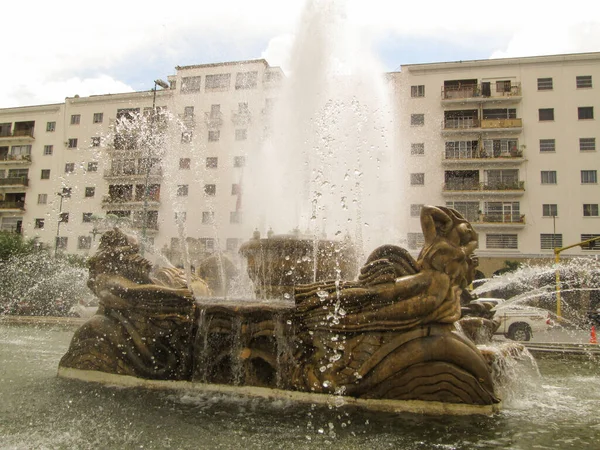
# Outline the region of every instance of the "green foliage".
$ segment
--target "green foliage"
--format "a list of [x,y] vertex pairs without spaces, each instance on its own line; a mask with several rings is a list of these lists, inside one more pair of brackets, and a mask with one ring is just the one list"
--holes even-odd
[[20,234],[12,232],[0,231],[0,261],[5,261],[14,256],[28,254],[32,253],[37,250],[40,246],[36,239],[31,239],[25,240]]

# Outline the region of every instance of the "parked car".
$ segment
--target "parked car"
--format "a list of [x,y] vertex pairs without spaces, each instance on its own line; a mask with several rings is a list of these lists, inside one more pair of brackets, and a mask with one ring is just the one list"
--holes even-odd
[[532,338],[534,333],[546,331],[555,325],[551,318],[550,312],[544,309],[525,305],[506,303],[505,299],[489,298],[482,298],[472,301],[472,303],[486,304],[491,310],[495,312],[493,318],[501,323],[495,334],[503,335],[510,339],[518,341],[528,341]]

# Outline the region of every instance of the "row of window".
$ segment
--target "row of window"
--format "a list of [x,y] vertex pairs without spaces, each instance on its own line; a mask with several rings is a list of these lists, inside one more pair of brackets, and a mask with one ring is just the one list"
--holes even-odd
[[[594,110],[593,106],[587,106],[583,107],[577,107],[577,114],[578,120],[589,120],[594,119]],[[539,121],[555,121],[554,108],[540,108],[538,111],[538,115]]]
[[[518,139],[495,139],[483,140],[481,148],[478,140],[458,141],[445,141],[445,155],[446,159],[456,159],[496,157],[505,156],[522,156],[522,152],[518,152]],[[545,153],[556,152],[556,139],[539,139],[539,151]],[[596,138],[579,138],[579,151],[596,151]],[[418,143],[411,143],[410,152],[411,156],[421,156],[425,154],[425,143],[420,142]]]
[[[92,123],[96,124],[100,124],[103,123],[103,113],[101,112],[99,113],[94,113],[93,116]],[[73,114],[70,118],[70,124],[73,125],[80,125],[81,121],[81,115],[79,114]],[[55,122],[47,122],[47,131],[55,131],[55,127]],[[48,125],[50,124],[54,124],[54,125]]]
[[[207,138],[209,142],[217,142],[220,140],[221,134],[220,130],[209,130]],[[235,129],[235,141],[242,141],[247,140],[247,129]],[[181,143],[187,144],[192,142],[193,135],[192,131],[188,130],[181,133]]]
[[[577,89],[585,89],[593,87],[591,75],[582,75],[580,76],[576,76],[575,84]],[[546,77],[537,79],[537,89],[541,91],[552,90],[554,86],[552,77]],[[425,85],[411,85],[411,97],[416,98],[425,97]],[[496,89],[499,92],[506,90],[505,86],[508,82],[509,89],[510,91],[510,81],[498,81]]]
[[[224,91],[230,88],[232,78],[230,73],[206,75],[205,78],[204,88],[206,92],[217,91]],[[239,90],[256,88],[258,83],[258,71],[249,71],[247,72],[240,72],[236,73],[235,82],[235,89]],[[192,76],[181,78],[181,93],[191,93],[200,92],[202,87],[202,76]],[[281,73],[273,71],[268,71],[264,73],[263,82],[267,83],[276,82],[281,79]],[[175,87],[174,82],[172,82],[172,88]]]
[[[446,173],[446,182],[453,185],[461,184],[466,186],[472,184],[473,189],[478,178],[478,171],[451,171]],[[580,178],[581,184],[598,184],[597,170],[580,170]],[[553,170],[541,171],[541,184],[547,185],[550,184],[557,184],[557,171]],[[425,184],[425,173],[410,173],[410,184],[413,186],[421,186]],[[505,170],[487,170],[486,173],[489,179],[492,175],[511,175],[516,174],[518,179],[518,170],[511,169]],[[518,180],[510,180],[514,184],[517,184]],[[506,182],[509,180],[503,180]]]
[[[497,216],[498,220],[491,220],[501,222],[511,222],[520,221],[520,202],[504,202],[496,201],[484,202],[483,212],[478,201],[453,201],[445,203],[447,207],[453,208],[460,212],[468,221],[477,222],[481,213],[488,215]],[[599,217],[599,204],[583,204],[582,209],[583,217]],[[542,204],[542,217],[558,217],[558,204]],[[423,204],[410,204],[410,217],[419,217]]]
[[[518,235],[509,233],[498,234],[494,233],[489,233],[485,235],[485,241],[486,249],[518,249]],[[562,234],[540,234],[540,250],[552,250],[563,245],[562,240]],[[422,233],[407,233],[407,245],[410,250],[416,250],[420,248],[424,245],[424,237]],[[584,250],[589,250],[596,251],[600,250],[600,240],[589,243],[581,248]],[[600,234],[580,234],[581,242],[589,240],[600,236]]]

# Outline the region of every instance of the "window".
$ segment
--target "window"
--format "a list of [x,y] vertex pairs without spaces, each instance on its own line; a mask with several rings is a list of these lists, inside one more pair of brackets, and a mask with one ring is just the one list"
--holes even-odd
[[446,206],[455,210],[462,214],[465,219],[471,222],[480,222],[480,205],[478,201],[471,202],[457,201],[453,202],[446,202]]
[[54,132],[56,128],[56,122],[47,122],[46,129],[47,132]]
[[240,195],[241,193],[241,189],[240,184],[232,184],[231,195]]
[[540,234],[540,246],[542,250],[552,250],[555,248],[559,248],[563,246],[562,241],[562,234]]
[[599,213],[598,204],[583,204],[583,216],[586,217],[598,217]]
[[214,223],[214,216],[216,214],[212,211],[203,211],[202,214],[202,223],[205,224],[210,224]]
[[425,86],[423,85],[414,85],[412,86],[411,87],[411,97],[415,98],[418,97],[424,97],[425,95]]
[[96,196],[95,195],[95,187],[85,187],[85,197],[87,198]]
[[539,139],[540,152],[555,152],[555,139]]
[[537,86],[538,90],[552,90],[553,88],[553,79],[551,78],[538,78],[537,81]]
[[91,146],[94,147],[100,147],[101,143],[101,137],[91,137]]
[[194,107],[192,106],[188,106],[184,107],[184,118],[187,119],[192,119],[194,116]]
[[589,120],[594,118],[593,107],[589,106],[587,107],[578,107],[578,119],[581,120]]
[[67,147],[70,148],[77,148],[78,144],[78,139],[76,138],[69,138],[67,142]]
[[70,173],[74,172],[75,164],[73,163],[66,163],[65,166],[65,173]]
[[206,160],[206,168],[217,168],[218,166],[218,157],[207,157]]
[[204,191],[206,195],[213,196],[217,195],[216,194],[216,185],[214,184],[206,184],[204,187]]
[[235,88],[236,90],[243,89],[248,89],[255,88],[257,85],[258,71],[251,71],[249,72],[240,72],[236,74],[236,79]]
[[240,245],[240,240],[237,238],[227,238],[226,241],[226,251],[235,253],[237,252]]
[[215,245],[215,240],[212,238],[200,238],[199,240],[204,247],[204,251],[210,252],[214,251]]
[[220,135],[220,130],[209,130],[208,135],[208,141],[211,142],[215,142],[219,141]]
[[[596,241],[591,242],[584,246],[582,246],[582,250],[600,250],[600,240],[596,240]],[[584,241],[598,237],[600,237],[600,234],[581,234],[581,241]]]
[[80,114],[73,114],[75,115],[71,115],[70,124],[73,125],[79,125],[80,123]]
[[581,173],[581,183],[584,184],[597,184],[597,171],[595,170],[582,170]]
[[410,216],[413,217],[420,217],[420,214],[422,207],[425,205],[421,204],[411,204],[410,207]]
[[556,217],[557,215],[557,204],[544,204],[542,205],[543,209],[543,217]]
[[91,236],[79,236],[78,239],[78,246],[77,248],[81,250],[89,249],[91,248],[92,238]]
[[587,75],[589,76],[576,76],[576,85],[577,89],[586,88],[592,88],[592,76]]
[[517,234],[486,234],[486,245],[487,249],[518,249],[518,238]]
[[234,212],[230,212],[230,223],[233,224],[241,224],[242,222],[242,212],[240,211],[232,211]]
[[539,121],[553,121],[554,119],[554,109],[552,108],[542,108],[540,109],[539,110]]
[[93,213],[83,213],[82,218],[82,222],[85,223],[91,223],[92,221]]
[[181,143],[185,143],[183,144],[190,143],[192,140],[192,132],[190,131],[183,131],[181,137]]
[[235,157],[234,158],[234,167],[239,168],[244,167],[245,165],[245,156],[237,156]]
[[411,185],[424,185],[424,180],[425,174],[423,173],[411,173],[410,176],[410,181]]
[[425,121],[424,116],[424,114],[411,114],[411,126],[423,126]]
[[184,170],[189,170],[191,166],[191,159],[189,158],[180,158],[179,163],[179,169]]
[[68,242],[68,237],[63,237],[57,236],[55,241],[56,249],[60,249],[63,250],[67,248]]
[[596,151],[595,138],[580,138],[579,141],[579,147],[580,151]]
[[68,223],[69,221],[69,213],[67,212],[63,212],[65,213],[60,213],[59,218],[59,222],[62,223]]
[[93,123],[95,124],[99,124],[103,122],[103,113],[94,113],[93,116]]
[[424,155],[424,143],[412,143],[411,146],[411,155]]
[[45,156],[52,155],[53,153],[53,145],[44,145],[44,149],[43,153]]
[[407,244],[409,249],[414,250],[418,249],[424,245],[424,237],[423,233],[408,233],[407,236]]
[[235,140],[237,141],[246,140],[247,138],[247,129],[236,129],[235,132]]
[[61,196],[64,198],[70,198],[72,193],[72,188],[63,187]]
[[96,172],[98,168],[98,162],[89,162],[87,167],[87,171],[90,172]]
[[43,229],[44,227],[44,220],[46,220],[42,218],[38,218],[34,220],[36,221],[35,222],[34,227],[36,229]]
[[541,171],[541,183],[544,184],[557,184],[557,172],[555,171]]
[[50,179],[50,169],[42,169],[41,172],[41,179]]
[[193,77],[183,77],[181,87],[181,93],[185,93],[196,92],[200,91],[201,87],[201,76],[195,76]]
[[228,74],[219,74],[207,75],[205,79],[205,90],[225,90],[229,89],[231,77],[231,74],[227,73]]
[[47,194],[38,194],[38,204],[47,204]]
[[188,185],[178,185],[177,190],[177,196],[181,197],[184,196],[188,196]]

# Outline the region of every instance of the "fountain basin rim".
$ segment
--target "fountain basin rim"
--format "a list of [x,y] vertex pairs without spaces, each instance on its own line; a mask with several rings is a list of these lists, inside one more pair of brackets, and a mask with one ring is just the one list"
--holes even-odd
[[240,396],[270,400],[285,400],[300,403],[340,406],[350,406],[373,411],[392,413],[409,413],[435,416],[448,415],[461,416],[482,415],[489,416],[499,412],[501,408],[501,403],[489,405],[475,405],[414,400],[362,399],[352,397],[284,390],[252,386],[236,386],[185,381],[143,379],[125,375],[119,375],[102,372],[59,367],[57,377],[62,378],[130,388],[141,388],[161,390],[191,390],[209,393],[231,394]]

